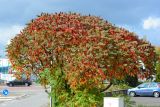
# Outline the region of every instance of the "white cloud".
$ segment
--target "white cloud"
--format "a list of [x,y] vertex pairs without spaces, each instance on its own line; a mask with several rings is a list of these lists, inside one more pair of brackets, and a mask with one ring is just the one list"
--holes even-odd
[[6,45],[10,40],[11,39],[14,37],[15,37],[16,34],[20,33],[20,31],[25,27],[23,26],[18,25],[14,25],[12,26],[4,27],[0,27],[0,39],[1,37],[0,42],[1,44]]
[[160,28],[160,18],[156,17],[148,17],[147,19],[143,20],[143,28],[147,30],[152,29],[156,29]]

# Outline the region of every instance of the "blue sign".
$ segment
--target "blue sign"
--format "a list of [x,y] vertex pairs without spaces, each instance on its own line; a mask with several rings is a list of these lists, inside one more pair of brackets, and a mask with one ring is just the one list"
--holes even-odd
[[2,93],[4,94],[2,95],[6,95],[5,96],[9,94],[9,91],[6,89],[4,89]]

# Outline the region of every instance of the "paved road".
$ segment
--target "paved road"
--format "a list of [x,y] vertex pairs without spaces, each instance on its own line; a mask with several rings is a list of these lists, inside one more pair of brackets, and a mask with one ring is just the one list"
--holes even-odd
[[4,86],[0,86],[0,90],[7,89],[11,92],[16,92],[20,93],[21,92],[32,92],[43,91],[44,90],[43,87],[42,87],[39,85],[32,85],[27,87],[25,86],[16,86],[12,87]]
[[0,86],[0,90],[6,88],[10,91],[11,95],[13,93],[25,94],[26,95],[20,98],[9,101],[2,102],[0,103],[0,107],[47,107],[48,103],[49,103],[49,99],[47,94],[45,93],[43,88],[40,86],[34,86],[34,85],[30,87],[12,87]]
[[151,107],[149,106],[156,107],[160,107],[160,96],[159,98],[149,97],[132,97],[131,100],[136,102],[136,105],[133,106],[137,107],[139,105],[143,105],[145,107]]

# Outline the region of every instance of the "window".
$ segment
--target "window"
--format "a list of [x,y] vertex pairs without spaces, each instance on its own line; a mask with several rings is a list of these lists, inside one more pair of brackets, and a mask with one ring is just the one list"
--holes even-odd
[[157,86],[157,84],[155,83],[151,83],[149,87],[152,88],[156,88]]
[[149,84],[150,83],[144,83],[140,85],[137,87],[144,88],[148,88]]

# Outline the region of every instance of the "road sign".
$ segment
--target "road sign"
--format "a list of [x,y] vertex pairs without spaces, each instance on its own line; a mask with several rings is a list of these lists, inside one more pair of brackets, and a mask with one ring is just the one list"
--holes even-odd
[[6,89],[4,89],[2,93],[3,93],[3,95],[7,96],[9,93],[10,92]]

